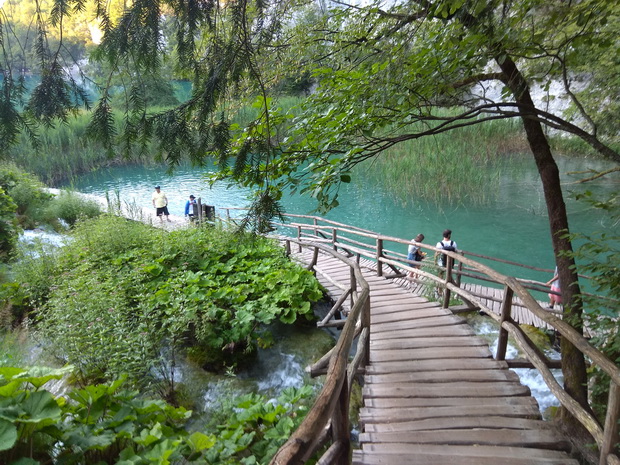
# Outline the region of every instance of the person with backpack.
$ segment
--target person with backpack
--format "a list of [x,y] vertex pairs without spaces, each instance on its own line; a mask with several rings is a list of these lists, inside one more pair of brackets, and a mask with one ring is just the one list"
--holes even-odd
[[[424,239],[424,234],[418,234],[412,241],[412,243],[408,247],[408,253],[407,260],[418,262],[422,261],[426,255],[426,253],[420,250],[420,246],[415,243],[421,243]],[[422,263],[413,264],[407,263],[414,268],[420,268]],[[415,273],[410,271],[408,274],[408,277],[414,277]]]
[[[451,238],[452,231],[449,229],[443,230],[443,239],[437,243],[436,248],[443,250],[457,252],[457,246],[456,242],[452,241]],[[447,255],[438,251],[436,254],[436,264],[442,267],[445,267],[447,262]]]

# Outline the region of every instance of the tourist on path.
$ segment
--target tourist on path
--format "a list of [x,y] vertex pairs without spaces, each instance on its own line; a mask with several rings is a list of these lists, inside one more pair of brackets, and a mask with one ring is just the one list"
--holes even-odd
[[152,201],[153,205],[156,209],[156,214],[160,219],[163,224],[163,216],[165,215],[168,222],[170,222],[169,216],[169,212],[167,207],[168,203],[168,200],[165,193],[161,189],[159,185],[155,186],[155,190],[152,194]]
[[560,280],[559,281],[558,269],[556,265],[553,278],[546,283],[547,286],[550,286],[551,293],[548,294],[550,301],[548,309],[553,309],[556,303],[561,304],[562,302]]
[[[421,246],[417,245],[423,241],[425,236],[422,234],[418,234],[412,241],[415,243],[408,246],[408,253],[407,260],[421,262],[427,253],[420,251],[420,247]],[[414,268],[420,268],[422,263],[413,264],[408,262],[408,265]],[[415,273],[411,270],[408,274],[409,277],[414,277]]]
[[[451,238],[452,231],[449,229],[443,230],[443,239],[437,243],[436,248],[455,252],[457,251],[457,246],[456,242],[452,241]],[[435,257],[436,261],[439,266],[444,267],[446,266],[447,256],[439,251],[437,251]]]
[[193,222],[195,218],[195,213],[197,206],[197,202],[194,195],[189,195],[189,199],[186,203],[185,208],[185,217],[189,217],[189,221]]

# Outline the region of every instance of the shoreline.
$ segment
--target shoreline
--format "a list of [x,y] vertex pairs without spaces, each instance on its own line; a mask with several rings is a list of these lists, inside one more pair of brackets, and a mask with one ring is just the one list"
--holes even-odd
[[[145,223],[154,227],[166,230],[173,230],[187,228],[190,224],[189,220],[182,216],[169,214],[169,221],[163,220],[163,222],[156,217],[154,208],[150,209],[136,206],[136,204],[120,203],[119,213],[125,218]],[[87,200],[93,201],[99,204],[105,212],[111,213],[107,198],[92,194],[88,194],[75,191],[53,188],[46,188],[46,191],[55,196],[59,196],[63,192],[75,194]]]

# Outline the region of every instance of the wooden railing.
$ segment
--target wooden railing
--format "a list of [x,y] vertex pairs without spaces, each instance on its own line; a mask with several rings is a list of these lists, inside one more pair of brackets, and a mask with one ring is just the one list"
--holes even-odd
[[[350,268],[349,282],[342,283],[333,281],[333,285],[342,290],[342,296],[328,313],[332,315],[340,310],[342,304],[347,298],[351,298],[351,309],[335,346],[313,366],[312,371],[319,371],[327,367],[325,383],[314,405],[298,428],[272,459],[271,464],[297,464],[304,463],[326,444],[332,443],[317,463],[322,464],[348,464],[350,448],[350,427],[348,419],[350,393],[354,377],[360,367],[364,367],[368,363],[370,315],[370,289],[357,264],[332,249],[320,244],[310,244],[294,239],[284,239],[288,253],[294,243],[300,252],[305,246],[313,249],[313,257],[308,268],[320,273],[315,267],[319,252],[330,255],[343,262]],[[350,363],[349,356],[353,342],[357,338],[356,353]]]
[[[344,374],[350,343],[355,334],[363,332],[365,350],[369,319],[368,287],[357,266],[362,257],[375,263],[377,276],[386,276],[385,270],[393,277],[402,276],[411,271],[441,290],[443,307],[448,308],[452,295],[458,296],[468,307],[478,309],[498,323],[500,330],[495,359],[507,361],[510,366],[524,366],[523,361],[505,360],[508,336],[512,336],[519,347],[526,355],[529,366],[538,369],[550,390],[560,402],[592,435],[600,451],[599,465],[620,465],[620,460],[614,452],[619,440],[618,422],[620,417],[620,368],[592,345],[576,330],[540,305],[528,290],[549,292],[542,283],[530,280],[522,280],[502,274],[462,253],[439,250],[429,245],[418,244],[432,255],[444,252],[449,259],[445,269],[427,261],[422,269],[414,268],[418,263],[408,261],[405,256],[386,247],[389,242],[402,247],[411,243],[407,240],[378,234],[374,232],[313,216],[299,215],[287,215],[293,222],[276,225],[283,230],[293,231],[297,239],[287,239],[301,247],[315,247],[315,254],[321,252],[339,256],[351,266],[351,292],[353,292],[353,275],[358,285],[365,283],[355,302],[336,347],[320,360],[320,364],[329,364],[324,390],[302,425],[273,459],[272,464],[293,464],[304,463],[316,448],[317,438],[321,437],[330,417],[329,411],[338,405],[337,414],[332,420],[332,437],[337,432],[338,437],[330,448],[330,458],[342,456],[342,447],[348,447],[348,439],[343,431],[344,423],[339,423],[346,414],[341,410],[348,401],[336,397],[351,392],[340,387],[352,382],[354,364],[349,366],[348,373]],[[589,410],[584,408],[557,382],[549,368],[557,365],[545,356],[512,318],[513,301],[516,296],[529,310],[577,348],[593,364],[610,376],[610,385],[606,420],[602,426]],[[500,315],[495,314],[478,296],[458,286],[462,277],[496,283],[504,288]],[[359,362],[367,357],[367,352],[354,358]],[[318,463],[347,463],[338,461],[322,461]],[[316,365],[313,372],[321,372]],[[337,304],[344,302],[346,295]],[[330,315],[336,314],[333,308]]]

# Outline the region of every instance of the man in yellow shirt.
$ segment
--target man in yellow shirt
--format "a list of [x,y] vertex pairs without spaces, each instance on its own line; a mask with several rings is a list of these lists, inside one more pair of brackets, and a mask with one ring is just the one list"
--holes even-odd
[[152,201],[153,205],[156,209],[156,214],[160,219],[163,224],[163,216],[165,215],[168,222],[170,223],[168,207],[167,209],[168,202],[167,198],[164,192],[162,192],[159,185],[155,186],[155,190],[152,194]]

